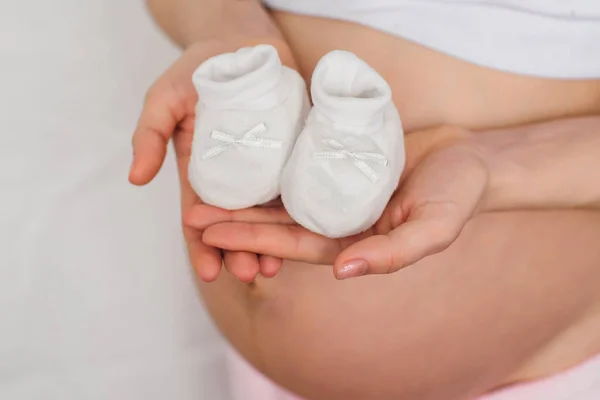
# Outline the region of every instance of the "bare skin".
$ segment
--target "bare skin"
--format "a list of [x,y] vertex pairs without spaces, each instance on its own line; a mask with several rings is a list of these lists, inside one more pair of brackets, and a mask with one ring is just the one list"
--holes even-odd
[[[286,261],[274,278],[258,275],[252,284],[241,283],[233,273],[224,272],[213,283],[200,283],[201,292],[218,326],[238,350],[272,379],[310,399],[378,399],[451,400],[468,398],[517,381],[539,378],[572,366],[600,351],[600,247],[600,212],[570,211],[507,212],[483,214],[471,220],[450,248],[391,275],[365,277],[341,282],[334,279],[330,267]],[[354,51],[376,68],[390,83],[405,126],[409,132],[447,124],[473,129],[500,127],[600,112],[600,82],[546,80],[512,75],[473,66],[394,37],[348,23],[277,13],[273,15],[294,54],[300,71],[308,78],[320,57],[336,47]],[[251,252],[237,252],[235,257],[258,263]],[[186,147],[181,134],[176,144],[184,160]],[[259,266],[266,276],[271,262],[277,265],[277,256]],[[188,244],[201,239],[201,233],[187,232]],[[189,133],[189,121],[182,118],[179,131]],[[191,260],[200,265],[197,254],[190,250]],[[184,197],[184,209],[195,200]],[[132,180],[141,184],[145,179],[137,178],[134,171]]]
[[[600,249],[600,214],[593,212],[558,211],[490,214],[475,218],[450,249],[387,277],[368,277],[341,283],[332,278],[330,267],[288,262],[274,279],[257,278],[252,285],[244,285],[231,276],[221,276],[215,283],[202,285],[203,294],[220,327],[238,348],[271,378],[311,399],[463,399],[517,381],[533,379],[565,369],[600,351],[600,268]],[[572,115],[596,113],[600,108],[600,82],[563,82],[514,76],[469,65],[397,38],[345,23],[276,13],[276,19],[293,50],[302,72],[308,79],[320,56],[337,47],[354,51],[378,69],[390,83],[407,132],[443,124],[481,128],[515,125]],[[223,293],[233,293],[232,299],[224,299]]]

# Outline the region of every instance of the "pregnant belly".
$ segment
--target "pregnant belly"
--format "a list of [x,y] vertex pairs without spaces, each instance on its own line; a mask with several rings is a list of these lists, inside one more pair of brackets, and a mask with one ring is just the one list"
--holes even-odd
[[598,287],[600,280],[600,214],[580,212],[547,212],[494,214],[479,217],[470,224],[456,243],[446,251],[390,276],[373,276],[342,282],[335,281],[330,267],[288,263],[276,278],[259,280],[249,287],[225,274],[214,284],[203,285],[204,298],[218,325],[236,347],[269,377],[311,399],[436,399],[444,400],[461,399],[518,380],[536,378],[576,364],[600,350],[600,313]]
[[[474,219],[451,248],[390,276],[371,276],[343,282],[334,280],[331,267],[286,263],[278,276],[246,285],[225,273],[213,284],[200,284],[204,299],[219,328],[242,354],[275,381],[311,399],[363,399],[444,400],[463,399],[515,381],[540,377],[574,365],[600,350],[600,248],[600,213],[574,211],[489,214]],[[279,14],[277,19],[294,48],[305,76],[309,76],[320,56],[335,47],[350,49],[368,60],[390,83],[407,131],[428,126],[450,123],[471,127],[498,126],[599,111],[600,84],[596,82],[565,82],[519,77],[475,67],[386,35],[345,23]],[[366,45],[376,41],[380,47]]]

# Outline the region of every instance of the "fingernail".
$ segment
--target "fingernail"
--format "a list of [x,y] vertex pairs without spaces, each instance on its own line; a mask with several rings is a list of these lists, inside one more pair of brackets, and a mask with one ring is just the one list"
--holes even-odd
[[337,279],[341,280],[356,277],[361,276],[366,274],[368,270],[368,264],[365,260],[357,259],[358,260],[353,260],[346,262],[343,266],[337,273]]

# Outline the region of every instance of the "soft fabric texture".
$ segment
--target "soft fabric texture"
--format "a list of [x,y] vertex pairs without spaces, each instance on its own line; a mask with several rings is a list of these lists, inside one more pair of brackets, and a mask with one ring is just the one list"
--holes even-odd
[[391,89],[385,80],[374,70],[352,53],[341,51],[334,51],[322,58],[313,74],[311,90],[314,106],[289,160],[284,169],[281,187],[282,200],[290,216],[301,225],[314,232],[333,238],[349,236],[370,228],[380,216],[397,186],[405,161],[403,132],[399,116],[391,98]]
[[314,16],[355,22],[420,44],[471,63],[512,73],[553,78],[600,78],[600,52],[597,47],[600,42],[600,1],[594,0],[377,0],[264,0],[265,4],[273,9]]
[[[569,370],[538,381],[529,382],[508,387],[482,397],[477,400],[600,400],[600,355]],[[236,352],[232,350],[229,354],[228,363],[231,382],[232,400],[303,400],[275,384],[253,367]]]
[[227,209],[241,209],[265,203],[278,196],[282,169],[301,130],[309,107],[306,85],[298,73],[282,65],[275,48],[269,45],[241,48],[238,52],[219,55],[204,62],[194,73],[193,81],[199,96],[196,114],[196,123],[189,169],[189,179],[192,186],[204,203]]

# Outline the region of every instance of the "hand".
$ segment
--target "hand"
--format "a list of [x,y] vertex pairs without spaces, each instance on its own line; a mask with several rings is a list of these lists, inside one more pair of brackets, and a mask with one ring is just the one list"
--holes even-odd
[[195,206],[187,216],[185,221],[189,226],[204,230],[203,241],[207,245],[229,250],[254,252],[280,258],[316,264],[334,264],[334,275],[339,279],[368,274],[391,273],[416,262],[425,257],[442,251],[454,242],[469,219],[476,212],[488,185],[488,169],[485,155],[472,139],[474,133],[458,128],[445,127],[407,134],[406,139],[407,164],[399,187],[379,221],[368,231],[356,236],[339,239],[330,239],[311,232],[295,224],[282,207],[269,209],[253,208],[231,212],[204,205]]
[[[207,58],[226,51],[231,51],[248,44],[231,43],[225,46],[223,43],[206,41],[190,46],[183,54],[154,84],[148,91],[138,125],[133,136],[134,157],[129,176],[130,182],[137,185],[144,185],[151,181],[159,171],[164,160],[169,140],[173,137],[178,166],[181,189],[181,206],[183,215],[193,207],[202,204],[188,182],[187,171],[191,149],[195,117],[195,108],[198,98],[191,79],[194,70]],[[222,256],[220,249],[202,242],[202,231],[184,226],[183,231],[191,261],[199,276],[206,281],[215,280],[220,272],[223,258],[227,269],[241,280],[247,282],[253,281],[259,272],[266,276],[272,276],[276,274],[281,265],[281,259],[267,255],[258,257],[255,252],[239,251],[225,251]]]

